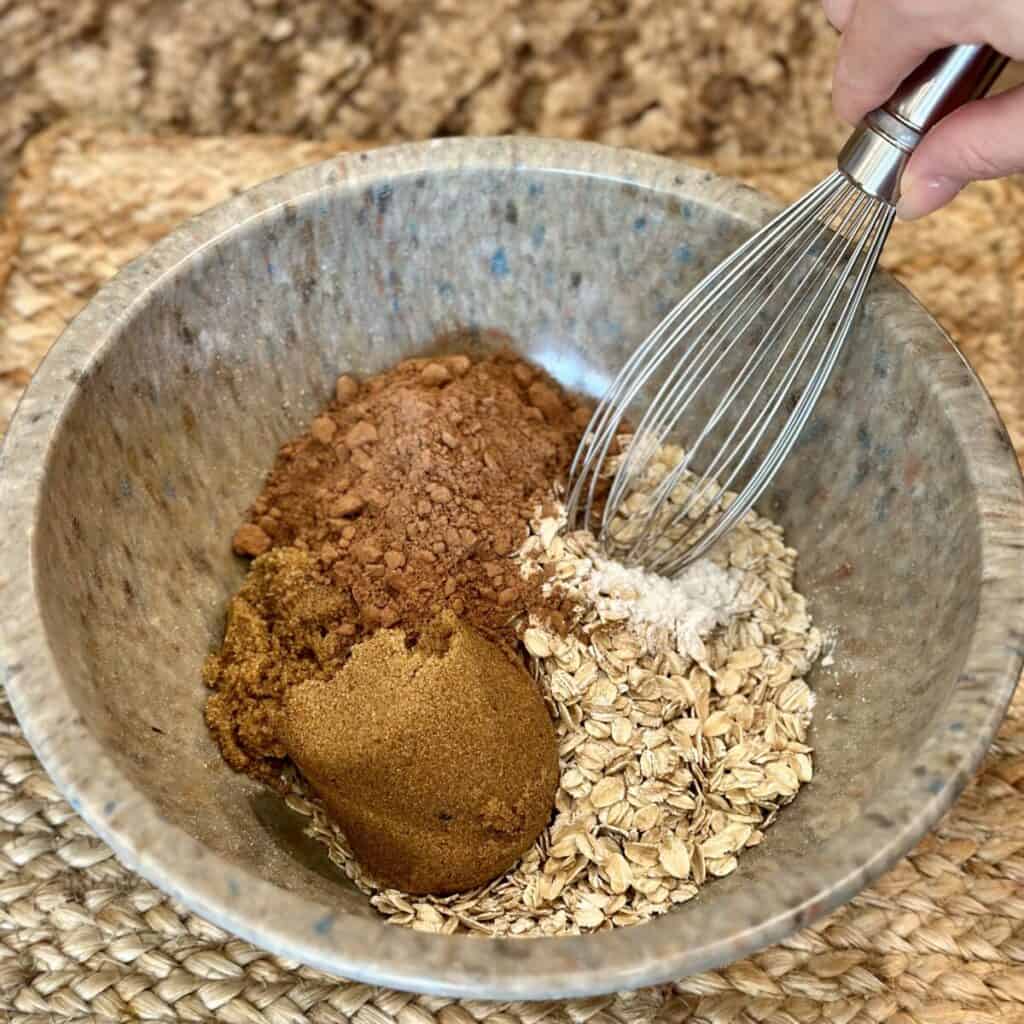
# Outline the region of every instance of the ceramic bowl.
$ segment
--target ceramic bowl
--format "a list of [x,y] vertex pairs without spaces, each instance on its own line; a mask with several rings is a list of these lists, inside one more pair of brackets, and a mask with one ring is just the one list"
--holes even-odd
[[337,974],[395,988],[495,999],[571,996],[635,987],[718,966],[780,939],[842,903],[903,856],[952,803],[981,761],[1011,697],[1022,659],[1022,494],[1012,444],[978,381],[943,332],[910,295],[883,274],[873,282],[862,321],[800,445],[763,503],[801,553],[799,581],[819,625],[839,627],[835,666],[814,671],[816,776],[731,877],[711,883],[698,899],[649,924],[582,937],[509,940],[434,936],[387,925],[340,875],[277,797],[225,768],[203,725],[200,663],[222,635],[225,603],[244,573],[228,542],[282,441],[302,429],[327,398],[338,373],[371,374],[423,349],[441,332],[461,327],[473,346],[496,327],[568,387],[596,394],[671,302],[770,213],[772,206],[745,187],[663,159],[583,144],[516,139],[436,142],[335,158],[264,184],[187,223],[121,272],[65,331],[36,375],[9,429],[0,465],[0,656],[11,701],[36,752],[70,802],[125,863],[202,916],[274,952]]

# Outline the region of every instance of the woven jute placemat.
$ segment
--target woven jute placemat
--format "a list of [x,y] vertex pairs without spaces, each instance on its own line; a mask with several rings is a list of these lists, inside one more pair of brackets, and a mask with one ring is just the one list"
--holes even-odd
[[[639,993],[559,1003],[495,1004],[410,995],[339,980],[270,955],[202,921],[123,867],[62,799],[23,739],[7,704],[0,700],[0,1019],[16,1023],[143,1019],[280,1024],[351,1021],[360,1024],[607,1024],[646,1021],[715,1024],[992,1024],[1024,1020],[1024,692],[1020,693],[979,777],[942,824],[896,869],[829,919],[744,962]],[[84,125],[60,125],[28,145],[0,237],[0,432],[42,354],[100,283],[182,219],[259,180],[338,152],[342,146],[277,138],[146,138]],[[985,381],[1009,425],[1020,455],[1024,452],[1024,189],[1012,182],[972,187],[951,209],[923,224],[896,228],[885,259],[949,329]],[[780,163],[717,164],[716,168],[788,200],[822,175],[825,165]]]

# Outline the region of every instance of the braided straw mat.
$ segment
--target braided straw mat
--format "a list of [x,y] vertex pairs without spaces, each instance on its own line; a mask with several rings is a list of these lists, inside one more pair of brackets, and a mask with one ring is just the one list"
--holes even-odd
[[[338,980],[267,954],[203,921],[124,869],[61,798],[25,743],[7,704],[0,701],[0,1019],[18,1023],[140,1019],[281,1024],[356,1022],[360,1024],[639,1024],[646,1021],[715,1024],[991,1024],[1024,1020],[1024,687],[981,773],[942,825],[876,886],[816,926],[744,962],[635,994],[547,1004],[489,1004],[410,995]],[[99,127],[64,124],[30,143],[11,193],[0,251],[0,431],[37,362],[68,320],[105,279],[182,219],[253,183],[339,151],[339,145],[274,138],[142,138]],[[1011,427],[1019,453],[1024,453],[1024,190],[1019,182],[973,186],[947,211],[923,224],[897,228],[884,260],[942,320],[977,368]],[[825,164],[720,164],[717,168],[789,200],[824,173]]]

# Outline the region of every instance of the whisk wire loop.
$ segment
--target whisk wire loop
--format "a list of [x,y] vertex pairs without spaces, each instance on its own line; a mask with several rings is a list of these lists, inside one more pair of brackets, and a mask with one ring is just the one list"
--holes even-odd
[[[765,271],[765,284],[769,287],[764,295],[753,289],[732,307],[719,303],[709,322],[683,352],[651,403],[636,429],[633,442],[625,453],[606,505],[606,511],[615,507],[636,468],[636,461],[644,451],[662,444],[706,381],[732,352],[747,330],[762,313],[766,305],[785,283],[789,270],[787,262],[798,248],[806,244],[805,235],[811,234],[816,222],[812,220],[801,226],[773,255]],[[688,327],[697,322],[702,311],[699,307],[672,332],[666,352],[679,341]],[[683,467],[684,472],[706,433],[719,421],[716,415],[690,448]],[[837,197],[825,206],[827,213],[840,201]],[[818,224],[818,236],[828,230],[824,224]],[[747,361],[762,358],[755,349]],[[607,529],[609,524],[607,513],[602,521],[602,528]]]
[[[566,502],[567,510],[576,510],[583,499],[583,521],[591,523],[599,476],[586,470],[605,463],[624,417],[664,359],[678,344],[680,339],[716,300],[721,291],[735,286],[741,276],[747,272],[746,260],[759,258],[762,252],[777,242],[767,234],[767,227],[725,259],[683,298],[628,359],[620,373],[597,407],[570,469],[570,484]],[[795,223],[799,229],[802,221],[816,205],[834,196],[842,188],[843,178],[837,172],[820,183],[799,201],[779,215],[769,226],[779,234]]]
[[[868,197],[862,197],[845,212],[840,228],[829,240],[817,265],[787,297],[783,307],[765,333],[767,339],[784,338],[775,350],[769,343],[756,345],[752,353],[753,367],[748,361],[734,379],[685,458],[668,475],[659,488],[667,494],[677,485],[690,461],[712,430],[731,408],[733,400],[746,382],[752,380],[756,382],[755,390],[736,417],[727,436],[686,500],[666,524],[670,530],[687,520],[692,510],[698,507],[717,507],[756,451],[757,447],[790,390],[813,347],[816,335],[843,285],[835,280],[835,273],[847,253],[849,243],[842,231],[856,218],[855,231],[862,227],[870,214]],[[653,560],[652,568],[660,568],[691,536],[697,524],[692,519],[688,528],[675,542],[669,552]],[[832,292],[809,331],[800,334],[831,281],[833,286]],[[796,350],[767,401],[760,401],[793,346]],[[774,357],[767,371],[755,373],[773,353]],[[634,549],[626,557],[643,559],[647,553]],[[738,443],[735,438],[746,427]],[[804,288],[813,290],[808,298]],[[648,549],[652,539],[648,533]],[[717,490],[713,498],[708,493]]]
[[[701,504],[715,509],[733,486],[739,475],[756,456],[758,446],[792,388],[847,287],[845,279],[837,278],[835,272],[850,249],[848,245],[844,251],[837,253],[826,273],[822,273],[813,294],[805,306],[806,312],[792,328],[772,367],[761,381],[751,403],[746,406],[716,456],[694,488],[692,496],[678,511],[668,525],[670,530],[686,519],[693,507]],[[715,522],[707,536],[700,536],[690,558],[699,557],[756,502],[796,440],[827,381],[852,322],[844,309],[839,323],[824,346],[822,354],[792,412],[781,428],[778,439],[730,508]],[[691,521],[690,528],[677,539],[671,548],[653,561],[650,567],[658,571],[671,571],[673,559],[678,558],[692,534],[695,523]],[[879,212],[866,196],[857,202],[856,239],[862,238],[879,218]],[[755,404],[789,349],[799,336],[798,348],[768,400],[761,407]],[[737,444],[733,438],[748,414],[755,407],[760,411]],[[859,304],[862,290],[857,272],[853,292],[847,297],[846,304]],[[804,335],[799,334],[815,309],[814,321]],[[718,488],[714,497],[708,497],[707,491]]]
[[[688,293],[635,351],[596,410],[571,468],[565,508],[569,524],[594,528],[606,549],[622,559],[672,576],[705,552],[751,509],[797,440],[834,368],[893,220],[893,207],[862,192],[838,170],[754,235]],[[679,461],[648,479],[665,444],[676,438],[689,412],[710,409]],[[626,429],[629,410],[651,390],[654,395],[634,428]],[[699,475],[694,471],[704,449],[721,433],[725,436]],[[741,479],[766,445],[765,453],[747,480]],[[641,502],[632,500],[641,482]]]
[[[731,380],[725,393],[682,459],[653,492],[644,525],[680,481],[712,432],[730,409],[735,398],[747,381],[754,379],[774,350],[771,344],[761,343],[753,346],[747,360]],[[794,329],[777,354],[750,401],[737,418],[728,436],[687,501],[677,511],[668,525],[674,527],[687,517],[691,509],[708,500],[715,505],[732,481],[732,476],[723,484],[716,499],[708,499],[707,491],[714,486],[716,476],[728,467],[730,447],[785,354],[796,333]],[[663,442],[681,418],[689,401],[677,402],[674,398],[665,404],[660,393],[651,405],[645,420],[649,420],[651,412],[667,404],[670,409],[669,415],[663,418],[656,434],[658,445]],[[764,333],[765,340],[773,338],[777,329],[781,329],[802,306],[805,311],[810,308],[802,299],[800,289],[794,289],[787,295],[781,310]],[[787,281],[788,266],[784,274],[777,280],[733,336],[730,348],[740,340]],[[639,540],[627,553],[625,558],[643,561],[653,539],[650,533],[644,533],[646,544]],[[709,378],[713,369],[696,379],[696,387],[689,392],[691,398]],[[843,236],[835,233],[829,240],[823,254],[825,258]],[[840,251],[828,265],[822,260],[820,270],[834,270],[842,256]],[[645,438],[652,429],[651,423],[641,422],[636,434]],[[616,481],[630,477],[627,455]],[[854,207],[846,213],[843,225],[856,212]],[[822,223],[817,236],[824,234],[827,229]],[[763,414],[755,423],[755,428],[764,418]],[[752,288],[750,294],[757,295],[758,289]],[[608,528],[607,520],[601,526]]]

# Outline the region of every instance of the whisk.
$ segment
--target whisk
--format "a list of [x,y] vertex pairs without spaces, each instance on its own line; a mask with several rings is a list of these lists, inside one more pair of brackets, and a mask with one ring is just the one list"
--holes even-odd
[[[767,487],[806,425],[846,342],[892,224],[904,166],[924,134],[953,109],[988,92],[1007,60],[987,46],[963,45],[936,52],[905,80],[890,101],[864,118],[839,153],[837,170],[766,225],[694,287],[633,353],[597,407],[572,464],[565,502],[569,526],[591,528],[607,553],[670,577],[704,554],[745,516]],[[711,409],[674,465],[657,464],[688,410]],[[653,389],[654,394],[634,426],[625,424],[636,401]]]

